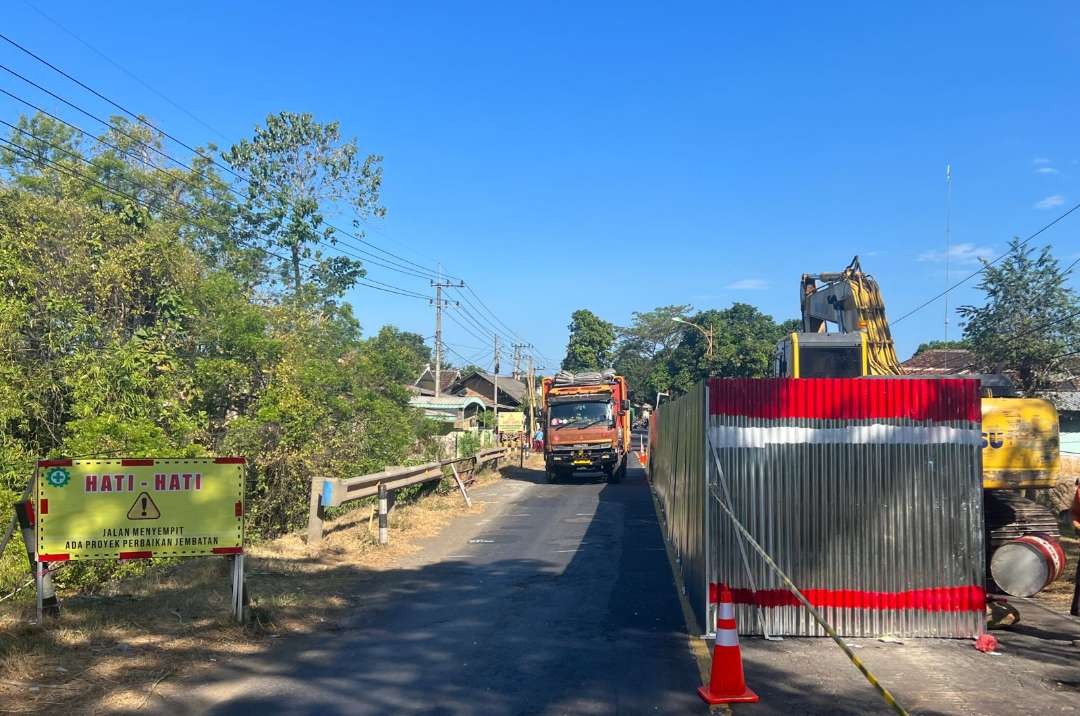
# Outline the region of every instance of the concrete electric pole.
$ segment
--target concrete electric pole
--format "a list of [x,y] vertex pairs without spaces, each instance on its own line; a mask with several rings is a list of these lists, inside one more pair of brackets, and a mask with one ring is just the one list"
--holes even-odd
[[432,301],[435,307],[436,320],[435,325],[435,373],[434,396],[439,397],[441,393],[442,345],[442,309],[448,305],[460,305],[457,301],[446,300],[442,298],[442,288],[459,287],[464,287],[464,282],[454,283],[440,280],[430,282],[436,291],[436,297]]

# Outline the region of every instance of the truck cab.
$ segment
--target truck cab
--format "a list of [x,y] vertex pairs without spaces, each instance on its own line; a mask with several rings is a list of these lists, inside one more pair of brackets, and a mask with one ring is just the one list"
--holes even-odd
[[565,372],[543,381],[543,417],[545,429],[545,465],[549,482],[578,471],[596,471],[604,473],[610,482],[619,482],[625,474],[626,461],[630,443],[630,412],[625,379],[607,370],[603,373],[571,374]]

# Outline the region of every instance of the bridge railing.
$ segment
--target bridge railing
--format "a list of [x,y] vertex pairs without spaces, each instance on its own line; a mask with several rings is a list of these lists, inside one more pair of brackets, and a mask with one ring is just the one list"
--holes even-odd
[[[473,481],[475,474],[486,465],[493,462],[498,466],[498,460],[506,455],[504,448],[490,448],[479,451],[476,455],[404,467],[388,467],[379,472],[350,478],[334,478],[318,476],[312,478],[308,526],[308,545],[317,545],[322,541],[325,510],[357,500],[377,495],[391,498],[393,491],[405,487],[440,480],[446,477],[446,468],[450,468],[451,473],[467,503],[472,504],[465,488]],[[380,499],[380,526],[384,528],[387,508],[387,499]]]

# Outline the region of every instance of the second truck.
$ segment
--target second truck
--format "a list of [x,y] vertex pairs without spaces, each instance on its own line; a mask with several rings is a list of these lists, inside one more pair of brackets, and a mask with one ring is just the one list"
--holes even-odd
[[565,371],[542,381],[545,468],[547,480],[551,482],[579,471],[599,471],[605,474],[609,482],[619,482],[625,475],[631,439],[630,408],[626,379],[610,371],[573,374]]

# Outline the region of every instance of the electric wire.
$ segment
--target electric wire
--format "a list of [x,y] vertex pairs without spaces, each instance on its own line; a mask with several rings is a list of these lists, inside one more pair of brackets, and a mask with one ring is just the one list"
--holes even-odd
[[[894,325],[927,307],[976,276],[982,273],[988,268],[1010,255],[1011,250],[985,263],[978,269],[944,290],[891,322]],[[1080,208],[1079,202],[1017,244],[1017,247],[1022,247],[1069,216]]]
[[[136,153],[123,148],[94,135],[87,130],[52,114],[26,100],[0,88],[0,92],[28,106],[75,131],[92,141],[109,148],[171,178],[179,181],[198,193],[203,188],[180,176],[175,175]],[[411,270],[388,264],[366,252],[367,256],[362,256],[318,238],[316,243],[328,249],[350,256],[368,264],[418,278],[428,278],[427,276]],[[191,172],[208,179],[213,186],[213,180],[177,159],[157,150],[152,146],[110,125],[100,118],[89,115],[95,119],[148,149],[153,149],[165,157]],[[0,120],[2,124],[77,159],[92,164],[83,157],[42,137],[3,120]],[[215,198],[235,209],[242,210],[241,205],[217,194],[212,194]],[[244,197],[233,188],[219,182],[219,186],[238,196]]]
[[[180,217],[163,207],[153,207],[136,196],[104,183],[79,171],[55,162],[37,153],[20,146],[4,138],[0,138],[0,148],[9,152],[30,160],[40,162],[89,186],[93,185],[124,198],[150,211],[159,211],[173,220],[183,224],[194,225],[190,218]],[[396,287],[386,288],[390,284],[370,283],[364,278],[359,278],[357,284],[381,291],[426,300],[430,300],[428,296]],[[285,257],[264,247],[237,241],[236,243],[242,247],[255,250],[283,261],[290,261]],[[164,195],[159,191],[144,185],[138,186],[160,197]],[[301,265],[308,270],[317,267],[313,263],[300,261]],[[172,201],[190,211],[191,207],[178,199]]]
[[143,80],[138,76],[128,69],[51,16],[27,0],[23,0],[23,4],[31,9],[84,46],[106,61],[114,67],[163,100],[224,140],[231,141],[224,133]]
[[[229,166],[206,154],[161,128],[154,125],[143,117],[121,105],[27,48],[0,32],[0,38],[22,52],[145,126],[158,133],[241,181],[250,185],[252,181],[250,177],[237,172]],[[380,247],[375,244],[330,223],[325,221],[327,226],[342,234],[370,247],[374,250],[433,275],[439,275],[436,271]],[[8,67],[0,64],[1,68],[78,111],[86,113],[83,109],[59,96]],[[286,190],[279,183],[269,182],[281,191]]]
[[[6,35],[0,33],[0,38],[17,49],[75,84],[155,132],[165,137],[241,181],[250,184],[251,178],[241,174],[161,128],[154,125],[143,117],[123,106]],[[176,163],[201,176],[212,184],[216,183],[234,194],[239,194],[234,187],[230,187],[219,179],[208,177],[161,150],[138,139],[30,79],[1,63],[0,68],[73,109],[99,122],[104,126],[120,133],[139,144],[171,161]],[[459,278],[429,268],[378,246],[326,221],[328,227],[387,256],[414,267],[425,274],[432,274],[439,277]],[[109,61],[123,71],[179,109],[217,133],[222,134],[206,124],[192,114],[138,78],[36,8],[33,8],[52,22]],[[519,341],[529,342],[500,319],[471,287],[467,286],[468,291],[493,319]],[[395,267],[377,262],[370,257],[364,260],[378,266],[410,275],[420,276],[415,270],[411,274],[403,267]],[[343,240],[338,240],[331,248],[342,253],[350,253],[336,245],[339,242],[365,254],[369,253]],[[78,131],[94,140],[98,140],[80,127]],[[25,104],[31,104],[20,98],[5,92],[9,96]],[[546,362],[551,361],[537,350],[538,356]],[[373,283],[388,286],[372,279],[367,279]],[[479,313],[480,311],[469,301],[470,305]],[[492,333],[500,333],[497,329]]]
[[466,325],[455,318],[451,313],[447,312],[446,317],[461,328],[463,330],[474,338],[483,342],[484,338],[478,335]]

